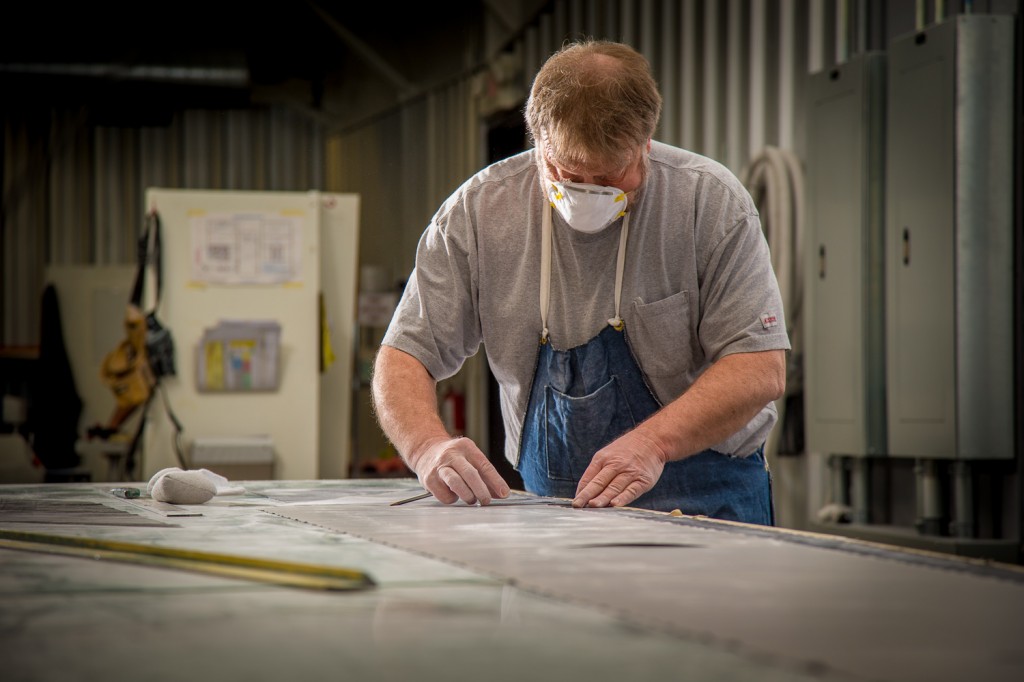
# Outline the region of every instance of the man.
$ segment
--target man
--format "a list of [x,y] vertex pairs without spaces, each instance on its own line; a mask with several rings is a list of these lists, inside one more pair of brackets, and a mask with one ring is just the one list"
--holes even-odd
[[566,46],[544,64],[534,82],[525,113],[534,148],[486,168],[465,182],[440,208],[420,240],[415,267],[377,357],[372,389],[380,425],[427,490],[444,503],[486,504],[509,493],[508,486],[473,441],[448,435],[437,414],[435,382],[453,375],[482,342],[500,390],[508,457],[531,493],[573,498],[574,507],[635,506],[771,525],[770,481],[763,455],[764,439],[777,418],[772,401],[783,395],[787,338],[778,288],[754,203],[737,179],[717,162],[652,140],[662,101],[645,58],[630,47],[614,43],[587,41]]

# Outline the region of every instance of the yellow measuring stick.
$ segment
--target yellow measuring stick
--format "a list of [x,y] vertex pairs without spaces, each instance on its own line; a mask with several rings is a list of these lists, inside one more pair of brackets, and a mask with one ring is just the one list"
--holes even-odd
[[74,556],[83,558],[100,559],[212,574],[221,576],[316,590],[353,590],[374,587],[375,583],[370,576],[358,570],[190,550],[144,545],[136,543],[0,529],[0,548]]

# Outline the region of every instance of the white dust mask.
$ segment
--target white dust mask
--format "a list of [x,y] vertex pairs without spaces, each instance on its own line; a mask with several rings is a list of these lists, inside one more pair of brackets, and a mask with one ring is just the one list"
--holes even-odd
[[548,191],[548,197],[552,205],[572,228],[582,233],[596,233],[603,229],[620,216],[624,215],[627,203],[626,193],[616,188],[590,184],[551,182]]

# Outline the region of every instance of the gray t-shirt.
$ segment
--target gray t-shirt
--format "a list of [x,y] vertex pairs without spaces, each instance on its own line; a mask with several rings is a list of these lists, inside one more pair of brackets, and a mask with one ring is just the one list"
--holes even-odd
[[[665,405],[683,393],[711,363],[727,354],[790,348],[779,290],[755,205],[740,181],[721,164],[691,152],[654,142],[651,149],[649,174],[638,202],[631,208],[620,309],[630,346],[658,399]],[[505,455],[512,464],[518,463],[518,447],[535,367],[541,330],[540,299],[541,228],[544,198],[532,149],[494,164],[474,175],[445,201],[419,240],[414,270],[382,343],[415,356],[437,381],[453,376],[482,343],[499,388],[506,434]],[[553,349],[564,350],[587,343],[614,315],[615,264],[623,219],[592,235],[572,230],[554,210],[550,300],[547,324]],[[749,455],[761,445],[778,416],[771,402],[741,430],[713,448],[726,454]]]

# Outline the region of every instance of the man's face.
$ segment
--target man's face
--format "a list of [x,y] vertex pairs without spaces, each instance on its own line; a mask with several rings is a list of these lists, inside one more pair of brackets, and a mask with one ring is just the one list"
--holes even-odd
[[543,146],[538,146],[537,157],[542,179],[558,182],[568,182],[590,184],[616,188],[626,193],[629,201],[633,203],[637,197],[637,191],[642,185],[646,177],[646,156],[650,149],[650,141],[645,148],[637,154],[632,162],[621,168],[595,168],[589,169],[567,168],[552,160]]

